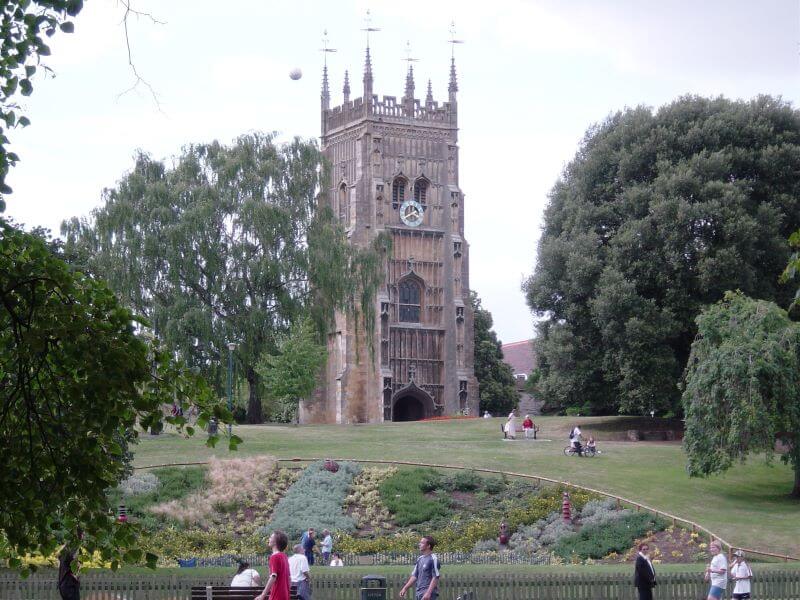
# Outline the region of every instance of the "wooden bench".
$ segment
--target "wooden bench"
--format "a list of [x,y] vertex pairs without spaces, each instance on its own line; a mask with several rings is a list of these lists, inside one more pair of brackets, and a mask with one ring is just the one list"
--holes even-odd
[[[240,587],[218,586],[193,586],[191,589],[191,600],[252,600],[263,591],[264,586],[256,587]],[[298,600],[295,586],[291,586],[290,591],[290,600]]]

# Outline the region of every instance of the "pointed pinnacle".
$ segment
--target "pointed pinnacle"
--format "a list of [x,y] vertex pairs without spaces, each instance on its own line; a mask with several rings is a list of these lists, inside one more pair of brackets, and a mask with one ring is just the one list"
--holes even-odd
[[456,72],[455,61],[454,56],[452,59],[451,57],[450,78],[449,83],[448,90],[451,94],[458,91]]
[[432,104],[433,102],[432,85],[430,78],[428,81],[426,99],[426,104]]

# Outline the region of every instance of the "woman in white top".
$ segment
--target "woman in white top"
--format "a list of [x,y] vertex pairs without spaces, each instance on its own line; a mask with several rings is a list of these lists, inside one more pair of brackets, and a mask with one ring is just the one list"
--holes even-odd
[[735,558],[730,568],[730,575],[735,584],[732,595],[733,600],[746,600],[750,599],[752,572],[749,566],[745,561],[743,551],[738,550],[733,553]]
[[240,562],[239,567],[231,582],[230,587],[260,587],[262,584],[260,576],[258,572],[250,567],[249,563],[245,562]]
[[516,427],[515,415],[513,410],[509,415],[506,423],[504,427],[504,432],[507,439],[515,439]]
[[344,567],[343,562],[339,553],[333,553],[333,558],[331,561],[330,566],[333,567]]
[[713,540],[709,545],[709,549],[713,557],[709,565],[706,570],[705,579],[710,582],[710,588],[707,596],[707,600],[720,600],[724,595],[727,584],[728,565],[726,556],[721,551],[722,546],[719,541]]

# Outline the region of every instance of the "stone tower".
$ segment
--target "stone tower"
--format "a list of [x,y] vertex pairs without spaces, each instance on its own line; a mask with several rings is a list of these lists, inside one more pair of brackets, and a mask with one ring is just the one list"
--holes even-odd
[[456,60],[451,60],[447,103],[434,102],[430,81],[424,102],[415,98],[414,73],[410,61],[402,99],[374,94],[370,47],[366,47],[362,96],[351,100],[349,74],[345,72],[342,104],[331,108],[327,65],[324,69],[321,99],[321,148],[332,169],[327,201],[346,229],[349,243],[366,248],[380,231],[389,234],[393,246],[385,261],[385,279],[376,298],[373,349],[370,353],[363,326],[345,314],[337,314],[329,342],[329,354],[324,379],[314,401],[301,405],[301,422],[351,423],[412,420],[441,415],[453,415],[466,411],[478,415],[478,389],[474,374],[473,315],[469,305],[469,250],[464,235],[464,197],[459,185]]

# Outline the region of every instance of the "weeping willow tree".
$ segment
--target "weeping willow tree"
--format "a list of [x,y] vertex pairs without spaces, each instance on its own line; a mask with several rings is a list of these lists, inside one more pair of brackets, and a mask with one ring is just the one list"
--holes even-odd
[[686,373],[682,400],[686,416],[686,429],[684,444],[688,459],[687,471],[693,476],[704,476],[725,471],[738,461],[744,461],[750,453],[764,452],[768,461],[772,458],[776,439],[781,439],[789,449],[781,458],[792,465],[795,474],[792,495],[800,498],[800,324],[790,321],[785,311],[772,302],[751,299],[741,293],[727,292],[722,301],[708,308],[697,318],[698,336],[692,345]]
[[234,354],[237,369],[249,383],[247,422],[262,422],[260,375],[256,366],[262,354],[275,354],[279,342],[301,318],[309,317],[316,325],[320,341],[335,309],[347,310],[370,305],[379,283],[382,258],[379,244],[365,251],[351,247],[329,209],[317,201],[328,174],[316,143],[297,139],[284,145],[276,144],[273,135],[255,133],[241,136],[229,147],[216,142],[190,146],[170,165],[139,153],[133,169],[114,188],[103,191],[104,204],[87,219],[72,219],[62,224],[66,253],[87,270],[105,278],[124,302],[151,322],[155,334],[187,364],[199,370],[221,394],[226,378],[228,343],[236,343]]

